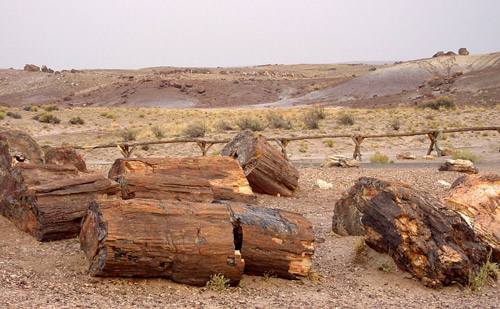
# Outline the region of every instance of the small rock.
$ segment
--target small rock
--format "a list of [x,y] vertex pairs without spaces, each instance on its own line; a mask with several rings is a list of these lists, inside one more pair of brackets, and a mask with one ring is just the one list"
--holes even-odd
[[465,48],[461,48],[458,50],[458,54],[461,55],[465,55],[463,56],[469,55],[469,51]]
[[471,161],[467,160],[463,160],[459,159],[455,160],[448,159],[439,167],[439,171],[452,171],[465,173],[470,174],[477,174],[478,170]]
[[416,158],[416,156],[411,154],[410,152],[402,152],[397,155],[397,159],[402,160],[415,160]]
[[350,167],[359,167],[359,162],[352,158],[350,158],[340,155],[333,155],[335,156],[331,156],[327,157],[321,165],[321,167],[327,167],[327,168],[336,166],[337,167],[349,168]]
[[316,183],[320,189],[329,189],[333,188],[333,184],[332,184],[320,179],[319,178],[316,182]]
[[41,71],[40,70],[40,67],[37,66],[32,64],[26,64],[24,67],[24,71],[37,72]]

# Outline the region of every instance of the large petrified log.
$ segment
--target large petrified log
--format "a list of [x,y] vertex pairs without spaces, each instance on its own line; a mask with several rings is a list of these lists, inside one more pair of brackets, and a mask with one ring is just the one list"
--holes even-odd
[[0,127],[0,136],[5,137],[9,146],[9,151],[12,158],[17,161],[22,162],[38,164],[44,163],[44,153],[42,149],[34,139],[24,131],[10,129],[4,127]]
[[45,163],[49,163],[63,165],[74,165],[79,171],[83,172],[87,172],[86,164],[81,155],[77,153],[74,149],[67,147],[44,147],[45,159]]
[[90,262],[90,274],[94,276],[155,277],[169,278],[176,282],[201,286],[206,284],[212,274],[220,274],[229,279],[232,285],[238,284],[243,272],[244,262],[234,244],[233,230],[228,209],[223,205],[170,201],[156,201],[145,199],[132,199],[123,201],[99,200],[90,203],[88,213],[83,222],[80,237],[81,246]]
[[10,172],[12,160],[10,155],[9,153],[9,149],[7,141],[5,137],[4,136],[0,136],[0,183],[3,183],[4,179]]
[[400,268],[409,272],[428,286],[439,287],[443,284],[450,284],[455,281],[463,284],[467,283],[469,271],[478,271],[479,267],[485,262],[487,250],[480,243],[474,232],[463,218],[456,212],[437,201],[405,184],[362,177],[335,203],[332,228],[334,232],[344,235],[363,235],[367,244],[377,251],[390,254]]
[[256,133],[246,130],[241,132],[229,143],[224,147],[220,154],[226,156],[237,159],[243,169],[252,188],[255,192],[273,195],[292,196],[294,191],[298,186],[299,172],[282,152],[269,144],[266,140]]
[[483,245],[492,250],[493,258],[500,263],[500,176],[495,174],[484,174],[480,175],[460,176],[452,185],[450,190],[443,199],[445,203],[462,215],[472,228]]
[[112,179],[116,179],[121,175],[129,173],[145,174],[152,173],[182,177],[186,179],[204,179],[208,181],[211,186],[215,199],[222,200],[230,200],[242,202],[251,202],[255,201],[255,197],[242,170],[237,161],[227,157],[215,156],[210,157],[174,158],[153,158],[131,159],[117,159],[111,168],[108,177]]
[[168,199],[180,200],[196,202],[212,202],[214,199],[212,188],[207,180],[193,177],[180,177],[172,175],[165,175],[152,173],[150,174],[135,174],[129,173],[118,176],[118,181],[121,185],[122,195],[122,199],[140,198],[155,199],[159,200]]
[[253,275],[261,275],[270,274],[289,279],[296,279],[300,276],[307,276],[311,268],[311,259],[314,252],[314,236],[311,223],[301,215],[297,213],[276,209],[246,205],[232,202],[218,202],[228,206],[230,211],[235,231],[235,237],[236,249],[241,249],[241,254],[245,262],[245,273]]
[[119,198],[120,189],[117,183],[99,174],[79,174],[74,166],[63,166],[51,164],[36,165],[21,163],[13,167],[6,180],[1,186],[0,213],[11,221],[22,230],[28,232],[40,241],[48,241],[76,237],[80,231],[81,219],[85,215],[87,204],[93,199],[110,197]]

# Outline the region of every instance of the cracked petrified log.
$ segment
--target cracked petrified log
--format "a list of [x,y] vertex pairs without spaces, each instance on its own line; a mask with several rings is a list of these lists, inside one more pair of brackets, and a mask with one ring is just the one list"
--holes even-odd
[[298,185],[299,172],[282,152],[269,144],[266,140],[256,133],[246,130],[241,132],[229,143],[224,147],[220,154],[226,156],[236,159],[242,167],[250,185],[255,192],[273,195],[292,196]]
[[169,278],[174,281],[187,284],[200,286],[205,285],[212,275],[219,274],[229,279],[231,285],[236,285],[240,281],[244,267],[244,262],[234,243],[233,230],[228,209],[225,205],[171,201],[171,200],[158,201],[145,199],[133,199],[120,201],[100,200],[89,203],[88,213],[83,222],[80,237],[81,246],[90,262],[90,274],[94,276],[155,277]]
[[216,200],[231,200],[241,202],[251,202],[255,201],[255,197],[242,170],[237,161],[227,157],[215,156],[211,157],[171,158],[153,158],[131,159],[117,159],[111,168],[108,177],[112,179],[116,179],[121,175],[131,173],[142,174],[155,173],[153,174],[171,175],[188,179],[203,179],[209,182]]
[[332,228],[334,232],[343,235],[358,235],[365,236],[365,242],[371,247],[377,251],[390,254],[400,269],[407,271],[430,287],[438,287],[456,282],[467,285],[469,272],[477,272],[486,259],[487,251],[480,243],[474,232],[467,223],[458,213],[430,197],[426,194],[413,189],[405,184],[363,177],[357,180],[354,186],[347,190],[335,204]]
[[0,136],[0,184],[3,183],[5,178],[10,172],[12,161],[11,157],[9,153],[9,149],[8,145],[7,140],[4,136]]
[[119,198],[120,189],[117,183],[99,174],[79,174],[77,169],[73,166],[64,166],[51,164],[36,165],[21,163],[13,167],[5,182],[0,187],[1,192],[0,213],[11,221],[18,227],[34,236],[40,241],[48,241],[75,237],[79,234],[82,218],[85,214],[87,205],[93,199],[110,197]]
[[42,149],[34,139],[30,135],[23,131],[10,129],[4,127],[0,127],[0,136],[5,137],[9,146],[9,151],[13,161],[20,162],[24,162],[28,163],[39,164],[44,163],[44,153]]
[[470,174],[476,174],[478,173],[478,169],[474,165],[474,163],[468,160],[457,159],[457,160],[448,159],[439,167],[439,171],[449,171],[460,172]]
[[81,155],[77,153],[74,149],[67,147],[44,147],[45,157],[45,163],[49,163],[63,165],[74,165],[79,171],[83,172],[87,172],[86,164]]
[[165,175],[152,173],[148,174],[135,174],[129,173],[118,176],[118,181],[121,185],[122,197],[124,199],[141,198],[162,200],[167,199],[179,200],[197,202],[212,202],[214,199],[212,188],[207,180],[193,177],[182,177],[171,175]]
[[471,175],[459,177],[452,185],[450,190],[442,200],[463,216],[472,228],[483,245],[492,250],[492,257],[498,262],[500,262],[500,176],[495,174],[484,174],[480,175]]
[[311,269],[311,260],[314,253],[314,236],[311,223],[301,215],[297,213],[276,209],[246,205],[232,202],[218,202],[228,205],[235,230],[235,238],[236,248],[240,250],[245,263],[245,273],[253,275],[272,275],[289,279],[296,279],[301,276],[308,276]]

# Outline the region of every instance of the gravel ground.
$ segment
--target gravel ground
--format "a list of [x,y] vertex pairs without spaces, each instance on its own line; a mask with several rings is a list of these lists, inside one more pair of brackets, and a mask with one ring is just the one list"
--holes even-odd
[[[441,180],[451,183],[461,174],[449,172],[438,172],[435,167],[402,168],[395,164],[382,167],[362,167],[358,169],[324,169],[317,167],[301,167],[300,191],[293,199],[259,195],[258,201],[259,205],[301,212],[312,222],[317,236],[316,253],[313,259],[314,268],[323,279],[319,281],[307,279],[292,281],[275,278],[244,276],[240,287],[221,292],[215,292],[202,288],[186,286],[162,279],[96,278],[87,276],[87,263],[76,239],[45,243],[39,243],[30,236],[18,230],[6,218],[0,217],[0,308],[131,307],[157,307],[232,308],[236,307],[255,308],[335,308],[386,308],[390,307],[423,308],[498,308],[500,286],[490,284],[480,292],[468,296],[460,286],[451,286],[438,290],[426,288],[407,273],[398,270],[389,257],[370,250],[365,261],[354,261],[354,245],[359,240],[355,237],[340,237],[330,233],[332,210],[334,203],[340,196],[358,177],[367,176],[406,182],[439,198],[446,192],[447,187],[437,182]],[[333,189],[323,191],[315,184],[318,178],[333,184]],[[490,165],[481,172],[500,173],[500,165]],[[93,166],[94,170],[104,171],[110,167]],[[386,271],[378,270],[381,263],[386,265]]]

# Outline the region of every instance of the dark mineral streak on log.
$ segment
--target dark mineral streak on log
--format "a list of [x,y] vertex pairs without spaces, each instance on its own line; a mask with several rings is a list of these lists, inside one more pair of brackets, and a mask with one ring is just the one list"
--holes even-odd
[[62,165],[74,165],[79,171],[83,172],[87,172],[86,164],[81,155],[77,153],[74,149],[67,147],[44,147],[45,157],[45,163],[50,163]]
[[229,200],[241,202],[254,202],[256,198],[242,170],[237,161],[227,157],[217,156],[209,157],[175,158],[154,158],[132,159],[117,159],[111,168],[108,177],[112,179],[116,179],[121,175],[132,173],[141,174],[147,174],[151,173],[165,175],[170,175],[184,178],[190,181],[206,180],[212,188],[214,198],[220,200]]
[[156,199],[158,200],[169,199],[197,202],[212,202],[214,199],[212,188],[207,180],[191,177],[180,177],[171,175],[151,174],[133,174],[129,173],[118,177],[118,181],[121,185],[122,195],[123,199],[139,198]]
[[255,192],[273,195],[292,196],[294,191],[298,186],[299,172],[285,156],[276,148],[272,146],[263,138],[257,134],[247,130],[241,132],[229,143],[224,148],[221,152],[221,156],[227,156],[237,160],[243,169],[252,188]]
[[119,185],[101,175],[95,174],[86,174],[80,175],[74,166],[46,165],[36,165],[21,163],[13,168],[6,180],[1,186],[2,196],[0,203],[0,212],[22,230],[29,233],[41,241],[48,241],[76,237],[80,230],[81,220],[85,213],[88,202],[96,198],[119,197]]
[[236,247],[241,249],[241,254],[245,262],[245,274],[258,275],[270,274],[289,279],[296,279],[301,276],[307,276],[311,268],[311,260],[314,253],[314,236],[311,223],[300,214],[282,210],[247,205],[231,202],[217,202],[228,206],[234,226],[234,230]]
[[360,178],[343,196],[335,205],[332,228],[334,232],[344,235],[364,235],[366,243],[377,251],[390,254],[400,268],[409,272],[428,286],[438,287],[456,282],[467,284],[469,271],[477,271],[484,262],[487,250],[479,242],[474,232],[460,215],[427,195],[401,183],[383,181],[371,178]]
[[44,163],[44,153],[42,149],[34,139],[24,131],[10,129],[4,127],[0,127],[0,135],[6,138],[8,144],[11,157],[20,162],[24,161],[28,163],[39,164]]
[[244,267],[244,262],[234,244],[233,230],[227,206],[205,203],[178,202],[169,200],[157,201],[142,199],[132,199],[123,201],[94,201],[89,206],[88,213],[83,222],[80,237],[81,246],[90,263],[90,274],[94,276],[153,277],[169,278],[174,281],[191,285],[204,286],[212,274],[220,274],[229,279],[231,285],[237,285],[241,279]]

